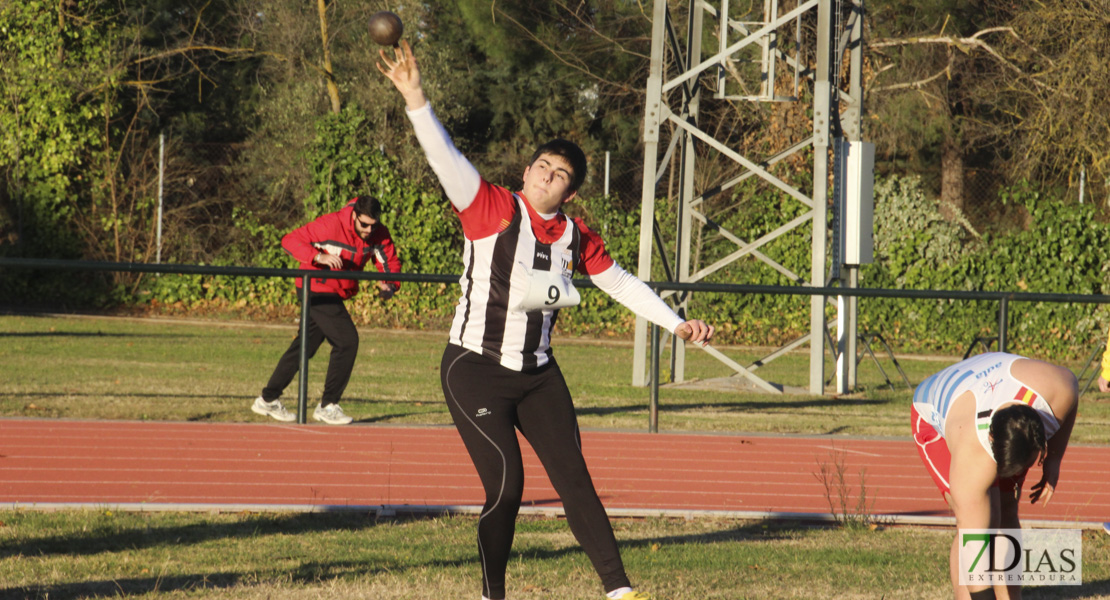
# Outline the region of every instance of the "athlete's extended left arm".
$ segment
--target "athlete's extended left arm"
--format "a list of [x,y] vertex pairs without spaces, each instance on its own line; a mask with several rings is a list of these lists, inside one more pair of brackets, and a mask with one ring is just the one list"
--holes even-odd
[[1043,500],[1042,506],[1046,506],[1053,495],[1059,479],[1061,462],[1067,447],[1077,414],[1078,400],[1078,391],[1076,387],[1067,392],[1068,395],[1064,417],[1060,420],[1060,429],[1048,440],[1047,452],[1042,465],[1042,479],[1031,487],[1029,496],[1031,503],[1036,504],[1039,500]]
[[591,280],[603,291],[638,315],[671,331],[681,339],[702,344],[708,343],[715,331],[713,327],[700,320],[682,321],[667,304],[644,283],[626,271],[613,261],[607,269],[591,276]]

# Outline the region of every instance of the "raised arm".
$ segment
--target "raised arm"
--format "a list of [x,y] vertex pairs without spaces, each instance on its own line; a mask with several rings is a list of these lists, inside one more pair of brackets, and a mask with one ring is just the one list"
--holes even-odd
[[406,113],[413,125],[415,134],[431,166],[453,206],[460,212],[469,207],[477,194],[481,181],[480,175],[470,162],[457,150],[449,135],[436,117],[424,95],[418,64],[407,41],[401,41],[391,60],[384,50],[378,50],[383,63],[376,63],[377,68],[390,80],[402,95],[406,104]]
[[1053,388],[1050,405],[1059,422],[1060,427],[1048,441],[1046,454],[1042,464],[1042,479],[1031,487],[1029,497],[1032,504],[1041,501],[1046,506],[1054,494],[1059,479],[1062,459],[1068,445],[1075,422],[1078,408],[1078,383],[1071,371],[1061,367],[1056,367],[1061,373],[1058,382]]
[[421,78],[418,66],[410,45],[406,40],[401,40],[398,47],[394,47],[394,55],[392,59],[381,48],[378,53],[383,63],[376,63],[377,68],[392,82],[405,99],[407,110],[414,110],[422,108],[427,102],[422,86]]

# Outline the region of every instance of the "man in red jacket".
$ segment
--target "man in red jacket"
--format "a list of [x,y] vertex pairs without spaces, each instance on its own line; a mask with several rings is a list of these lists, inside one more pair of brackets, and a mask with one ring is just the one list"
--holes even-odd
[[[380,221],[381,206],[378,198],[360,195],[339,211],[327,214],[285,235],[281,246],[300,263],[299,269],[361,271],[371,258],[380,273],[400,272],[401,264],[387,228]],[[339,401],[349,381],[358,350],[358,332],[343,302],[358,292],[358,279],[312,278],[311,282],[307,350],[310,359],[326,338],[332,349],[321,401],[312,414],[315,420],[338,425],[350,423],[353,419],[342,411]],[[266,386],[251,407],[253,412],[287,422],[297,418],[285,409],[278,399],[299,370],[301,341],[299,334],[279,360]],[[377,281],[378,295],[388,301],[400,286],[400,282]],[[302,288],[302,280],[298,278],[295,285]]]

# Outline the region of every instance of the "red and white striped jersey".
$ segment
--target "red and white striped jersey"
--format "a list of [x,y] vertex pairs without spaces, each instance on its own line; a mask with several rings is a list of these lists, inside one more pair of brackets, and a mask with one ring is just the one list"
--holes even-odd
[[[560,236],[544,244],[533,232],[533,217],[526,203],[517,196],[509,196],[516,210],[495,220],[500,230],[476,240],[466,235],[463,254],[464,272],[460,278],[461,292],[450,334],[450,342],[495,359],[504,367],[515,370],[530,370],[545,364],[551,359],[550,336],[558,316],[558,309],[546,308],[529,310],[520,307],[531,286],[539,280],[532,273],[550,272],[569,281],[571,274],[581,266],[584,236],[574,221],[567,219]],[[467,210],[498,202],[502,199],[488,196],[476,200]],[[498,188],[484,185],[483,190],[496,196]]]

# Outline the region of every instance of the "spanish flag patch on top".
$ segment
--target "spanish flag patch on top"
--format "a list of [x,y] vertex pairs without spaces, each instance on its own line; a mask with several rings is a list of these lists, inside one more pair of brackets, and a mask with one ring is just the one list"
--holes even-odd
[[1019,401],[1031,406],[1037,397],[1036,393],[1024,386],[1022,386],[1015,395],[1014,400]]

